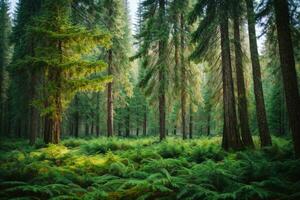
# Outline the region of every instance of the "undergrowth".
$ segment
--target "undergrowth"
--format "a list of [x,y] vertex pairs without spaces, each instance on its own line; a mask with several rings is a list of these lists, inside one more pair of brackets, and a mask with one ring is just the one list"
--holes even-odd
[[289,140],[274,137],[274,145],[268,148],[235,152],[224,152],[220,147],[220,138],[203,138],[187,141],[183,141],[176,138],[172,138],[160,143],[154,138],[132,139],[110,139],[102,138],[86,140],[80,139],[68,139],[63,141],[61,145],[48,145],[38,144],[34,147],[27,146],[26,141],[6,140],[0,143],[0,199],[67,199],[132,200],[136,199],[141,200],[159,199],[164,200],[182,199],[191,200],[211,200],[226,199],[247,200],[270,199],[295,200],[300,199],[300,161],[293,158],[292,146]]

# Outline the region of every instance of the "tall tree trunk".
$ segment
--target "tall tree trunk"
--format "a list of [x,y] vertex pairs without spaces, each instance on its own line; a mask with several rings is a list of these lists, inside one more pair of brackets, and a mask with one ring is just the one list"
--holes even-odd
[[90,135],[93,136],[94,132],[94,122],[92,120],[91,128]]
[[125,132],[127,138],[128,137],[130,136],[130,108],[128,105],[127,109],[126,124],[126,134]]
[[228,21],[228,15],[226,10],[223,10],[224,13],[220,19],[221,44],[222,64],[223,89],[224,115],[224,131],[223,140],[225,141],[223,147],[226,150],[232,149],[236,150],[242,148],[242,144],[237,128],[237,121],[235,103],[234,91],[232,73],[231,59],[230,50],[229,38]]
[[[114,83],[110,82],[107,87],[107,131],[108,137],[112,137],[113,135],[113,84]],[[112,58],[113,60],[112,50],[109,50],[108,53],[108,74],[111,75],[112,75]]]
[[207,123],[207,136],[210,136],[210,128],[211,116],[211,112],[210,114],[211,111],[208,112]]
[[75,104],[75,108],[76,110],[74,114],[74,123],[75,129],[74,127],[75,131],[74,129],[74,135],[77,139],[79,136],[79,130],[80,118],[78,108],[79,110],[79,100],[77,95],[75,95],[75,100],[74,98]]
[[50,116],[51,115],[46,115],[44,119],[44,143],[47,144],[51,143],[52,139],[51,134],[52,130],[51,129],[52,120]]
[[[159,84],[160,82],[159,91],[159,125],[160,141],[164,140],[166,137],[166,105],[165,107],[166,101],[165,97],[166,77],[165,78],[166,71],[166,63],[165,61],[166,57],[166,53],[167,41],[165,37],[165,35],[159,42],[159,62],[160,66],[159,69]],[[161,30],[165,29],[164,25],[165,23],[165,0],[159,0],[159,18],[160,22]]]
[[291,38],[289,11],[288,4],[287,0],[274,0],[274,4],[276,17],[277,35],[278,35],[279,49],[281,66],[281,70],[283,78],[284,87],[287,107],[289,120],[289,124],[292,132],[294,145],[295,154],[297,158],[300,158],[300,106],[299,87],[298,89],[297,75],[295,65],[292,36]]
[[193,116],[192,103],[190,103],[190,113],[189,128],[189,138],[192,139],[193,137]]
[[241,133],[243,144],[248,147],[254,147],[254,145],[252,137],[250,132],[248,115],[247,102],[246,91],[245,86],[245,82],[243,68],[242,50],[241,48],[240,27],[240,22],[239,15],[237,9],[237,5],[234,9],[234,38],[235,54],[236,76],[238,95],[238,107],[239,117],[241,128]]
[[147,134],[147,109],[145,105],[144,115],[143,120],[143,135],[146,136]]
[[97,104],[96,117],[96,136],[99,137],[100,135],[100,104],[99,106],[100,102],[100,94],[98,91],[97,95],[97,99],[96,97]]
[[180,50],[181,76],[181,111],[182,133],[183,139],[187,139],[186,128],[186,86],[186,74],[185,63],[184,52],[185,46],[184,41],[185,43],[184,30],[184,17],[182,13],[180,16],[180,30],[181,28],[180,35]]
[[58,144],[60,141],[61,130],[62,116],[62,109],[61,100],[60,91],[57,91],[56,95],[55,96],[55,106],[56,106],[55,110],[56,110],[53,118],[52,131],[52,143],[54,144]]
[[[37,126],[38,120],[37,111],[31,103],[30,107],[30,119],[29,126],[30,124],[29,137],[29,141],[30,145],[34,145],[36,141],[37,133]],[[31,102],[34,100],[35,96],[35,89],[36,79],[36,75],[34,72],[31,74],[30,95]]]
[[[174,126],[173,134],[176,136],[177,135],[177,125],[176,124]],[[175,122],[176,123],[176,122]]]
[[87,121],[85,124],[85,136],[88,137],[89,135],[89,125]]
[[265,104],[263,93],[263,90],[261,76],[261,68],[259,60],[259,56],[257,46],[256,34],[255,25],[255,15],[254,11],[253,0],[246,0],[247,8],[248,25],[249,39],[251,57],[252,65],[253,76],[254,90],[256,105],[256,111],[257,119],[259,130],[260,138],[261,142],[261,146],[268,146],[272,145],[271,137],[269,131],[266,113]]
[[139,136],[139,126],[137,126],[136,131],[136,136]]
[[118,136],[121,137],[122,136],[121,125],[122,125],[119,119],[118,126]]

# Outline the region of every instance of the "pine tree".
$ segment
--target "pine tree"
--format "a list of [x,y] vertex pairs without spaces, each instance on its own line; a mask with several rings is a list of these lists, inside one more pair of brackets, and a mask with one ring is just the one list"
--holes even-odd
[[[10,96],[12,108],[10,111],[12,116],[10,118],[16,120],[12,123],[15,128],[14,132],[19,132],[18,135],[21,135],[21,130],[23,130],[23,135],[29,135],[31,145],[34,144],[37,133],[37,126],[36,122],[38,121],[37,111],[33,105],[33,100],[37,92],[36,90],[39,83],[38,76],[38,70],[32,68],[24,63],[17,63],[18,60],[23,60],[27,56],[34,56],[35,38],[30,35],[27,28],[32,25],[32,21],[34,17],[38,15],[40,8],[41,1],[39,0],[35,1],[31,0],[21,0],[18,5],[18,7],[15,21],[15,25],[13,28],[12,40],[14,44],[14,52],[12,60],[12,66],[10,69],[11,84],[10,85]],[[18,66],[17,68],[13,66]]]
[[258,124],[261,143],[261,146],[268,146],[272,145],[271,137],[269,131],[266,113],[264,96],[262,84],[261,73],[261,68],[260,64],[257,44],[255,24],[256,24],[255,18],[255,14],[254,9],[253,0],[246,0],[247,13],[248,25],[248,29],[250,49],[252,65],[253,79],[254,87],[254,91],[256,104],[256,108],[257,122]]
[[126,98],[132,94],[132,86],[130,80],[131,65],[129,61],[129,56],[131,52],[130,41],[130,34],[128,8],[128,2],[123,0],[106,0],[99,3],[99,8],[101,13],[100,18],[105,22],[104,27],[108,30],[112,37],[112,43],[111,48],[107,51],[108,75],[113,76],[113,81],[107,85],[107,131],[108,137],[113,136],[114,107],[118,107],[119,103],[123,105],[123,101],[126,101]]
[[245,83],[243,64],[243,58],[241,42],[240,30],[240,26],[241,22],[240,19],[243,12],[243,8],[241,2],[239,1],[232,1],[232,5],[231,3],[232,9],[232,14],[234,30],[234,42],[235,58],[236,76],[238,95],[238,106],[239,118],[241,126],[241,134],[242,140],[244,145],[248,147],[254,147],[254,145],[252,137],[250,132],[248,114],[247,101]]
[[6,99],[7,77],[7,69],[9,62],[9,53],[10,49],[9,44],[10,29],[11,27],[10,20],[8,12],[8,2],[5,0],[1,0],[0,3],[0,135],[5,133],[4,132],[5,123],[7,123],[7,120],[5,120],[7,112],[6,114],[5,109]]
[[33,37],[37,38],[38,43],[35,48],[35,52],[34,56],[29,56],[24,60],[18,62],[19,66],[23,66],[25,62],[34,68],[40,68],[43,72],[43,84],[41,90],[41,95],[35,101],[35,105],[39,108],[41,113],[45,116],[44,139],[45,143],[59,143],[61,131],[62,113],[66,106],[78,90],[96,90],[103,89],[104,85],[110,78],[98,76],[93,77],[92,74],[103,70],[106,65],[101,61],[89,61],[82,58],[82,55],[87,54],[98,45],[108,46],[109,37],[106,35],[96,30],[91,31],[79,26],[75,26],[71,24],[70,20],[71,4],[71,0],[58,1],[60,0],[50,1],[47,0],[42,2],[41,14],[38,18],[34,20],[33,25],[29,28],[29,32]]
[[[192,55],[195,60],[204,60],[209,50],[210,45],[215,45],[217,40],[213,40],[213,36],[219,31],[221,35],[221,52],[223,92],[224,125],[223,130],[223,148],[227,150],[230,149],[239,149],[243,146],[238,132],[237,125],[237,120],[236,115],[234,91],[233,82],[230,50],[229,29],[228,21],[229,17],[229,2],[221,0],[215,0],[213,1],[197,1],[197,2],[193,10],[190,14],[190,21],[195,22],[199,18],[201,19],[200,23],[197,28],[193,35],[193,40],[197,45]],[[200,59],[198,58],[200,55]]]
[[141,2],[142,8],[142,23],[140,26],[140,31],[137,37],[141,44],[140,45],[139,50],[135,58],[143,57],[143,67],[145,68],[145,72],[143,77],[140,82],[140,85],[143,89],[145,93],[148,98],[157,100],[158,104],[159,116],[159,128],[160,140],[164,140],[166,137],[166,118],[167,96],[167,92],[169,88],[169,84],[170,77],[167,72],[171,68],[168,61],[169,55],[168,46],[169,32],[170,30],[169,25],[167,22],[167,7],[168,5],[166,0],[157,0],[151,1],[145,0]]
[[288,1],[284,0],[274,0],[274,4],[276,19],[276,23],[278,39],[278,44],[280,56],[281,70],[283,78],[284,88],[286,98],[286,102],[289,116],[289,123],[292,131],[295,153],[297,158],[300,158],[300,126],[299,122],[300,118],[300,101],[298,84],[295,63],[293,45],[290,28],[290,17],[288,5]]

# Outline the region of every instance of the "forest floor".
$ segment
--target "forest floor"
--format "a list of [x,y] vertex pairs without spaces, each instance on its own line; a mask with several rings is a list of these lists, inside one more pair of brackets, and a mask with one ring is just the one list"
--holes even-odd
[[159,143],[155,137],[137,139],[110,139],[102,138],[85,140],[81,139],[66,139],[59,145],[48,145],[38,144],[34,147],[30,147],[25,140],[2,140],[0,144],[0,199],[95,199],[104,200],[109,199],[113,200],[122,199],[126,200],[161,199],[169,200],[180,199],[204,199],[208,200],[223,199],[251,200],[264,199],[300,199],[300,160],[294,160],[291,141],[281,138],[273,138],[274,145],[268,148],[227,153],[220,148],[220,137],[202,138],[184,141],[178,138],[170,138],[163,142]]

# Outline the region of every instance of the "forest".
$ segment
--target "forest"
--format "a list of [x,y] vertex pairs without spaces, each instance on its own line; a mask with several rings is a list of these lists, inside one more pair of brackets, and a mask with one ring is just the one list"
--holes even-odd
[[218,200],[300,200],[300,195],[300,25],[300,0],[0,0],[0,200],[47,200]]

